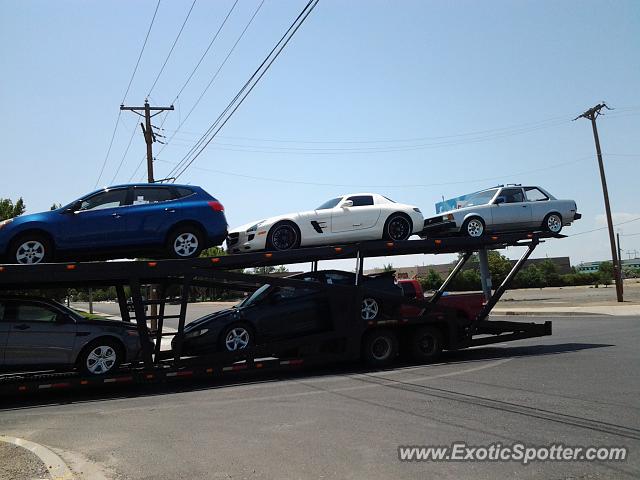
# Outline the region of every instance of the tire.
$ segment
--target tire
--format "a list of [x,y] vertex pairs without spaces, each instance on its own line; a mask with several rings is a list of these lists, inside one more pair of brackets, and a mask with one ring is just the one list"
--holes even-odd
[[204,244],[203,235],[198,227],[188,225],[173,229],[170,234],[167,243],[167,250],[170,258],[185,259],[198,257],[204,248]]
[[122,345],[118,341],[108,338],[101,338],[93,341],[84,348],[78,357],[77,362],[78,368],[84,373],[89,375],[98,376],[113,372],[119,367],[124,357]]
[[549,213],[545,218],[542,225],[543,230],[556,234],[560,233],[563,227],[562,218],[559,213]]
[[483,220],[479,217],[473,217],[466,219],[462,226],[461,231],[465,236],[472,238],[481,238],[485,233],[485,224]]
[[255,336],[254,331],[250,326],[243,323],[235,323],[226,327],[220,336],[219,343],[220,351],[225,352],[237,352],[237,351],[252,347],[255,343]]
[[267,238],[267,248],[270,250],[281,251],[294,249],[300,246],[301,239],[300,230],[296,224],[290,221],[283,221],[275,224],[269,231]]
[[368,297],[364,298],[361,306],[361,316],[362,320],[368,321],[372,321],[377,319],[380,313],[381,309],[380,303],[374,298]]
[[398,340],[396,335],[392,330],[382,329],[378,329],[367,332],[363,338],[362,351],[362,355],[364,360],[369,366],[380,367],[386,366],[392,363],[398,354]]
[[444,340],[441,330],[435,327],[429,326],[418,328],[418,329],[410,334],[409,342],[408,344],[411,357],[414,361],[427,362],[436,359],[442,352]]
[[399,241],[407,240],[412,234],[413,227],[411,219],[406,214],[400,213],[394,213],[387,219],[384,226],[383,237],[384,240]]
[[9,250],[9,255],[8,259],[10,263],[27,264],[36,264],[50,262],[53,258],[53,248],[50,241],[44,236],[40,234],[26,234],[13,241]]

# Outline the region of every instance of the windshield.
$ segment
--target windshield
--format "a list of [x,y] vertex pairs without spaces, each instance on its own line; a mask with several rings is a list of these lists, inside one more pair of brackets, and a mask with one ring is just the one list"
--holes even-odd
[[492,189],[480,192],[471,195],[462,201],[460,201],[460,208],[483,205],[488,204],[497,192],[497,189]]
[[316,210],[331,209],[335,207],[340,201],[343,197],[339,197],[330,200],[317,207]]
[[261,300],[265,295],[266,291],[270,288],[270,284],[265,284],[257,290],[252,294],[239,303],[235,308],[246,307],[250,306]]

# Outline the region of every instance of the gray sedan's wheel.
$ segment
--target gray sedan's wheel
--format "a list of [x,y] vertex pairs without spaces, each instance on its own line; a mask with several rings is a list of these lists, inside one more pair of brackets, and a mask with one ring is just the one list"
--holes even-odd
[[91,375],[103,375],[111,372],[117,369],[122,360],[122,355],[120,347],[112,339],[100,339],[93,342],[85,348],[79,356],[78,363],[81,370],[85,373]]
[[181,259],[197,257],[204,247],[200,232],[194,227],[187,226],[174,230],[170,236],[169,235],[168,250],[171,257]]
[[543,224],[543,228],[548,231],[556,234],[561,232],[563,226],[562,221],[561,214],[553,213],[546,216]]
[[469,237],[474,238],[480,238],[484,235],[485,231],[485,225],[482,219],[478,217],[473,217],[466,220],[462,227],[462,233]]
[[363,320],[368,321],[375,320],[378,316],[380,309],[378,302],[373,298],[365,298],[362,303],[361,312],[361,316]]
[[281,251],[286,250],[290,250],[298,247],[301,241],[299,229],[293,222],[286,221],[278,223],[272,227],[267,236],[267,248],[271,250]]
[[44,238],[38,235],[31,236],[25,236],[20,238],[13,243],[10,253],[10,261],[20,264],[35,264],[44,263],[50,260],[52,256],[50,243]]
[[235,324],[226,328],[221,337],[221,342],[223,351],[232,352],[251,347],[254,343],[253,334],[249,327],[241,324]]

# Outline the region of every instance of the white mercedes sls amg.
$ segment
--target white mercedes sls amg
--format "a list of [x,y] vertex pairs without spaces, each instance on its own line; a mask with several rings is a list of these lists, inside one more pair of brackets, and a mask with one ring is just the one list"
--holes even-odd
[[411,235],[422,231],[424,219],[420,209],[414,206],[397,203],[379,194],[364,193],[346,195],[329,200],[314,210],[305,212],[280,215],[241,226],[230,231],[226,241],[228,253],[239,253],[263,250],[273,250],[277,251],[293,249],[300,247],[328,245],[339,243],[352,243],[361,241],[385,239],[395,241],[407,240]]

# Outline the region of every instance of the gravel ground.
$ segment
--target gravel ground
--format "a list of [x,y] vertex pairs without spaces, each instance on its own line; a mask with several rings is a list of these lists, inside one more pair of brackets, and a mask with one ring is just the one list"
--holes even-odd
[[50,477],[46,467],[36,455],[29,450],[4,442],[0,442],[0,480],[18,480],[49,479]]

